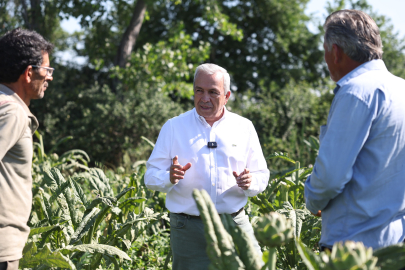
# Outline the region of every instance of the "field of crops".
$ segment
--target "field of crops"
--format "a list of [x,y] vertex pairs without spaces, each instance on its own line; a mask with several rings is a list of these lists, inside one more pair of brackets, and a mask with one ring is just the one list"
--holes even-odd
[[[165,194],[146,189],[143,180],[145,169],[145,161],[136,162],[131,168],[126,169],[119,167],[114,170],[103,168],[88,168],[89,158],[85,152],[78,150],[71,150],[59,156],[51,151],[46,154],[40,133],[36,133],[39,142],[35,144],[33,171],[33,207],[29,222],[31,229],[29,239],[24,249],[24,256],[19,263],[22,268],[39,269],[171,269],[170,232],[170,224],[167,211],[164,206]],[[209,254],[212,269],[284,269],[399,269],[405,262],[405,250],[402,245],[388,247],[374,252],[370,249],[366,249],[361,243],[348,243],[336,245],[331,253],[319,253],[318,242],[320,238],[321,219],[312,215],[305,207],[303,199],[303,183],[312,170],[291,159],[287,154],[276,153],[267,159],[282,161],[286,169],[281,171],[273,171],[270,183],[265,192],[249,200],[246,208],[263,251],[263,259],[256,256],[247,236],[226,216],[219,217],[208,195],[202,191],[195,191],[194,196],[205,225],[207,241],[211,248]],[[312,137],[307,143],[316,151],[319,143]],[[266,263],[262,268],[262,260]]]

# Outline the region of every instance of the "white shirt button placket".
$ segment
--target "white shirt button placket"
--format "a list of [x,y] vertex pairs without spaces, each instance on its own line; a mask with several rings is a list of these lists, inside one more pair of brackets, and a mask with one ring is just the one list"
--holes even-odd
[[[215,206],[216,205],[217,191],[217,175],[216,156],[216,148],[210,148],[210,161],[211,187],[211,192],[210,196]],[[216,140],[214,129],[215,123],[212,128],[211,126],[210,129],[210,133],[209,131],[210,136],[209,141],[211,142],[215,142]]]

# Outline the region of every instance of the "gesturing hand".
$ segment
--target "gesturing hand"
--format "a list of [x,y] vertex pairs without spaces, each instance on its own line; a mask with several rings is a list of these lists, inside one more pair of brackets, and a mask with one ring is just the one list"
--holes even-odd
[[172,165],[170,167],[170,182],[173,184],[175,184],[179,182],[179,180],[184,178],[185,172],[190,168],[192,164],[190,163],[188,163],[184,166],[180,165],[178,161],[178,156],[176,155],[173,159]]
[[233,174],[237,182],[238,186],[242,188],[243,190],[247,190],[250,187],[252,179],[252,175],[250,174],[250,170],[247,168],[245,168],[243,172],[239,174],[237,172],[233,171]]
[[311,214],[315,216],[320,217],[322,216],[321,210],[318,210],[318,212],[316,214],[311,212]]

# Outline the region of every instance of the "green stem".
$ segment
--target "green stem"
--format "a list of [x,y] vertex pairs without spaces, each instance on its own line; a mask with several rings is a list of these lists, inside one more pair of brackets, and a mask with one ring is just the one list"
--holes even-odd
[[[294,203],[293,208],[296,209],[297,207],[297,202],[299,193],[298,189],[299,181],[299,170],[297,170],[295,173],[295,185],[296,185],[294,189]],[[298,161],[296,162],[295,163],[295,169],[298,169],[300,168],[300,162]]]
[[292,250],[292,255],[289,255],[289,258],[291,258],[290,262],[289,260],[290,266],[294,266],[296,265],[296,261],[297,251],[295,243],[295,238],[291,240],[289,244],[290,246],[290,250]]
[[273,247],[268,250],[269,254],[269,257],[267,265],[268,266],[268,270],[276,270],[277,254],[277,249],[274,247]]
[[284,185],[281,185],[280,190],[280,200],[283,202],[287,202],[288,200],[288,186]]
[[165,260],[164,267],[163,269],[166,270],[168,269],[168,265],[170,261],[172,258],[172,252],[171,247],[170,249]]

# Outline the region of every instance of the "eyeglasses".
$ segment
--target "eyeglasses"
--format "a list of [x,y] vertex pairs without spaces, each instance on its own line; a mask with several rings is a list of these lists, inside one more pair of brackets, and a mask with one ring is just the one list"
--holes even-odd
[[31,65],[32,67],[37,68],[42,68],[47,70],[47,74],[45,75],[49,76],[52,76],[54,69],[55,68],[45,67],[33,65]]

